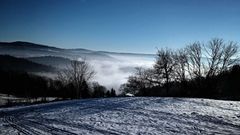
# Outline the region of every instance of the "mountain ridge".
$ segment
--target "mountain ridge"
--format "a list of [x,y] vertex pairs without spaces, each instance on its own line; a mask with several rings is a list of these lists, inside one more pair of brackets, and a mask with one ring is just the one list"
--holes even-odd
[[15,41],[11,42],[0,42],[0,47],[4,46],[9,47],[25,47],[42,48],[47,48],[52,49],[63,50],[68,51],[66,50],[77,51],[83,51],[92,52],[107,53],[120,54],[124,54],[141,55],[153,55],[155,54],[141,53],[137,53],[121,52],[109,51],[93,50],[82,48],[72,48],[68,49],[64,48],[56,47],[48,45],[35,43],[24,41]]

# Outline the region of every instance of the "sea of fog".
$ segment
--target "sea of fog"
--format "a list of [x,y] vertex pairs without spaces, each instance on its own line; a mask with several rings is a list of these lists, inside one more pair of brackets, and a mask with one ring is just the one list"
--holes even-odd
[[96,81],[100,84],[105,86],[109,89],[113,88],[117,90],[118,90],[121,84],[126,83],[129,76],[133,74],[134,74],[135,70],[136,67],[151,68],[155,60],[154,55],[124,55],[118,54],[120,55],[114,54],[112,54],[108,56],[110,56],[115,59],[113,60],[89,60],[89,63],[96,73],[94,79],[91,81]]

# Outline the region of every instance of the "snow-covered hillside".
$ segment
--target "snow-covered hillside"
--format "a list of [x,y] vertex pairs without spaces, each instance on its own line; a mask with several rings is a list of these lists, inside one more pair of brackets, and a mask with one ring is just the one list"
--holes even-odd
[[80,100],[66,101],[23,107],[19,107],[4,109],[0,109],[0,134],[62,134],[66,135],[73,134],[118,134],[177,134],[240,134],[240,102],[203,99],[173,98],[153,98],[130,97],[126,98],[116,98],[94,99]]

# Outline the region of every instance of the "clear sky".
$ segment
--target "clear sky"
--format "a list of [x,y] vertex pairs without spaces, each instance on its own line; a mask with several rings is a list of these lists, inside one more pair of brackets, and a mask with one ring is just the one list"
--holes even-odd
[[26,41],[54,46],[64,48],[83,48],[95,50],[126,52],[155,53],[157,48],[165,47],[176,48],[180,48],[193,41],[206,41],[212,38],[218,37],[227,40],[240,41],[240,0],[0,0],[0,41]]

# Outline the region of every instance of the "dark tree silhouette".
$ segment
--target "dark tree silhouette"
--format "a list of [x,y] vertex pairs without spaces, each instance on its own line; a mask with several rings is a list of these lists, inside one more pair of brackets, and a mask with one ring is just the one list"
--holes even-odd
[[174,53],[173,58],[175,62],[175,65],[173,71],[174,69],[175,79],[176,81],[180,81],[181,82],[186,81],[186,73],[188,61],[187,54],[185,49],[181,49],[179,50],[178,50]]
[[110,94],[111,97],[116,97],[116,92],[112,87]]
[[186,48],[175,51],[168,49],[162,49],[157,51],[156,57],[156,61],[153,68],[149,69],[144,69],[140,67],[136,69],[136,73],[129,77],[128,82],[121,86],[121,90],[125,93],[129,93],[133,94],[137,96],[173,96],[196,97],[219,98],[236,99],[240,100],[239,84],[237,83],[240,79],[239,56],[239,50],[237,44],[234,42],[225,42],[224,40],[215,38],[211,40],[206,44],[195,42],[187,46]]
[[204,69],[203,64],[202,50],[202,46],[201,46],[200,42],[195,42],[190,45],[186,47],[188,62],[188,69],[189,77],[190,75],[191,79],[196,78],[201,78],[203,76],[203,72],[202,70]]
[[70,66],[65,70],[60,71],[58,74],[57,79],[64,83],[65,84],[69,84],[69,83],[73,84],[74,88],[76,91],[76,97],[78,98],[82,97],[82,93],[85,87],[87,87],[84,85],[88,84],[85,82],[87,82],[94,77],[95,72],[94,72],[86,61],[86,60],[81,61],[77,61],[75,60],[71,62]]
[[168,94],[169,89],[170,85],[169,87],[170,81],[173,81],[174,73],[174,68],[176,65],[176,63],[173,56],[174,56],[174,52],[172,50],[168,49],[160,49],[162,50],[158,50],[157,55],[156,62],[154,66],[154,68],[157,74],[163,78],[165,82],[166,86],[166,90],[168,91],[166,91]]
[[108,90],[103,86],[101,85],[96,82],[94,83],[93,84],[93,95],[91,95],[95,98],[105,97],[103,96],[105,96],[105,92]]

